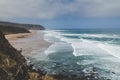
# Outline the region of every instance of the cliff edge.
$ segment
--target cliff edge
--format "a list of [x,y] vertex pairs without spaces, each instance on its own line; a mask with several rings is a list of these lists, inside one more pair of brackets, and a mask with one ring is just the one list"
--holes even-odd
[[31,32],[26,29],[17,27],[10,26],[6,26],[0,25],[0,30],[5,34],[10,34],[23,33],[29,33]]
[[1,31],[0,33],[0,80],[20,80],[19,77],[21,77],[21,80],[25,80],[24,79],[27,73],[27,69],[25,63],[26,65],[26,60],[25,59],[20,53],[20,51],[18,51],[9,44],[9,43],[5,38],[5,37]]

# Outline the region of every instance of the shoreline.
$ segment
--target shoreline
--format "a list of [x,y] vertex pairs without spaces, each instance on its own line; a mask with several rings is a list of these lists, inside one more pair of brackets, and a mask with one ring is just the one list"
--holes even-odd
[[[27,66],[29,70],[31,70],[30,74],[31,72],[31,74],[34,73],[38,76],[42,74],[43,75],[45,80],[50,78],[52,80],[63,80],[61,79],[70,80],[72,79],[77,80],[83,80],[81,79],[87,80],[88,78],[90,79],[94,79],[98,78],[96,79],[100,80],[103,78],[99,77],[99,76],[97,72],[93,70],[95,69],[94,68],[93,66],[90,70],[86,70],[84,73],[84,71],[79,73],[80,74],[73,74],[63,70],[62,69],[60,73],[51,74],[53,73],[49,74],[47,74],[47,71],[38,66],[37,66],[33,64],[28,64]],[[17,49],[20,49],[22,47],[25,51],[30,51],[29,50],[25,49],[29,47],[30,49],[34,51],[35,48],[35,50],[37,49],[41,49],[41,47],[43,51],[44,48],[44,50],[52,44],[53,43],[48,42],[44,40],[44,33],[36,32],[34,35],[28,36],[25,35],[25,37],[22,37],[18,38],[17,36],[17,39],[9,39],[9,41],[12,45],[13,46]],[[28,53],[28,52],[25,54],[26,53],[22,53],[25,58],[26,56],[24,55],[28,54],[28,55],[32,56],[29,54]],[[38,53],[42,55],[44,54],[41,52]],[[34,52],[33,55],[35,55]],[[109,79],[104,79],[107,80]],[[21,36],[23,36],[22,34]]]
[[39,50],[41,54],[42,58],[43,56],[42,52],[43,54],[44,52],[52,43],[48,42],[49,41],[44,40],[44,33],[41,32],[43,31],[37,30],[30,30],[31,33],[23,33],[13,34],[5,35],[6,39],[10,42],[10,44],[18,50],[22,50],[22,54],[24,57],[28,57],[36,54],[35,51],[35,50]]
[[36,32],[32,30],[31,29],[30,33],[21,33],[13,34],[9,34],[5,35],[5,36],[8,41],[15,40],[22,38],[26,38],[36,34]]

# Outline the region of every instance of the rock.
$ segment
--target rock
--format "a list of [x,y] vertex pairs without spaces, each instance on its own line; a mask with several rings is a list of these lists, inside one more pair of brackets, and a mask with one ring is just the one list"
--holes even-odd
[[1,72],[0,77],[1,79],[0,80],[21,80],[18,78],[21,78],[23,80],[24,80],[24,79],[27,74],[27,69],[25,63],[26,65],[26,61],[25,58],[18,52],[20,51],[18,51],[10,45],[10,44],[5,38],[5,37],[1,31],[0,34],[0,59],[1,57],[0,64],[1,64],[0,67],[0,74]]
[[115,72],[111,72],[114,74],[115,74]]

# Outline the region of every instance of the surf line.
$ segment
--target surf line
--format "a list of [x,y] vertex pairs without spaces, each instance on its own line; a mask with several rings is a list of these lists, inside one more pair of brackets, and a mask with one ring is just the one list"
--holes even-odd
[[98,44],[98,48],[99,47],[103,50],[107,52],[113,56],[120,59],[120,57],[117,56],[113,54],[110,50],[106,49],[106,47],[104,45],[100,44]]

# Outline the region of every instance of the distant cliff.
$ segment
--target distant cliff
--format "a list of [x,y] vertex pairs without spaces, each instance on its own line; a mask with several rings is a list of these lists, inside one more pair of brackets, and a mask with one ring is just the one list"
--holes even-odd
[[10,26],[0,25],[0,31],[1,31],[5,34],[9,34],[22,33],[28,33],[30,32],[26,29],[17,27]]
[[6,22],[0,21],[0,26],[8,26],[12,27],[10,26],[15,27],[24,28],[28,30],[44,30],[45,28],[44,27],[40,25],[30,24],[22,24],[18,23]]

